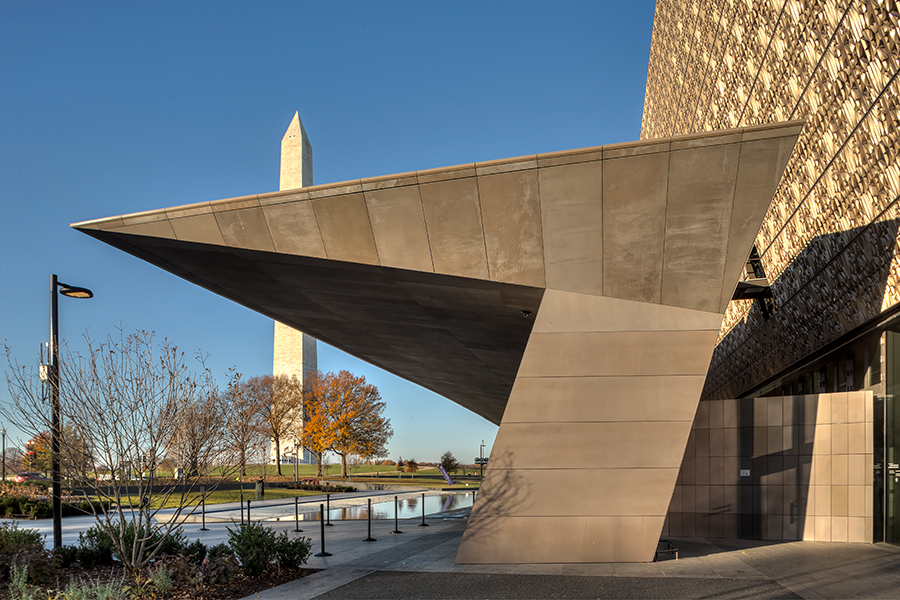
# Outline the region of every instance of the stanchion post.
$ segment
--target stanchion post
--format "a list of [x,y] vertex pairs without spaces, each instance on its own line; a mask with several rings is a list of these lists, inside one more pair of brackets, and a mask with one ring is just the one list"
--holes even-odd
[[394,534],[402,534],[403,532],[399,530],[398,525],[398,496],[395,496],[395,526],[394,530],[389,533]]
[[298,497],[295,496],[295,528],[294,532],[303,532],[299,527],[299,510]]
[[324,505],[320,503],[320,515],[321,543],[322,551],[313,556],[320,557],[325,557],[332,556],[332,554],[325,551],[325,533],[324,510]]
[[371,522],[372,518],[371,505],[371,498],[367,499],[368,505],[367,513],[368,527],[368,537],[361,541],[367,542],[371,542],[378,541],[374,538],[372,538],[371,531]]
[[423,491],[422,496],[421,504],[422,506],[422,523],[418,526],[428,526],[428,525],[425,521],[425,494]]
[[200,490],[201,492],[201,508],[202,522],[202,526],[199,531],[209,531],[205,524],[205,487],[201,486]]
[[326,520],[325,525],[328,526],[332,526],[334,525],[330,523],[330,494],[326,494]]

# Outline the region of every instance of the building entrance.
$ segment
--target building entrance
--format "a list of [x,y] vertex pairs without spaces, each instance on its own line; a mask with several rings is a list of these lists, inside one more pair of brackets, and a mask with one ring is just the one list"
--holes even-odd
[[876,520],[880,517],[881,523],[875,522],[875,540],[900,545],[900,333],[888,329],[884,335],[885,353],[885,395],[881,398],[877,398],[874,405],[875,411],[874,428],[875,432],[874,465],[874,505]]

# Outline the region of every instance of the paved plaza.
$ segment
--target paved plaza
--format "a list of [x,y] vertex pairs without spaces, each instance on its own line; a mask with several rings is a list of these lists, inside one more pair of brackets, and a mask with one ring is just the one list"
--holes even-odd
[[[425,528],[421,518],[399,520],[400,534],[394,534],[394,520],[372,520],[372,542],[361,541],[368,536],[365,520],[336,521],[325,529],[327,557],[312,557],[307,566],[323,571],[247,598],[262,600],[417,598],[518,598],[724,598],[747,599],[793,598],[815,599],[872,598],[900,598],[900,547],[883,544],[857,544],[822,542],[767,542],[743,540],[674,539],[679,551],[679,560],[667,558],[655,563],[463,565],[453,564],[467,521],[469,508],[427,516]],[[200,523],[186,523],[183,529],[188,536],[210,545],[226,541],[230,518],[241,519],[238,505],[211,506],[206,532],[199,531]],[[281,499],[253,503],[252,515],[278,531],[294,531],[294,503]],[[393,499],[395,495],[408,499],[422,492],[379,491],[344,494],[333,500],[331,508]],[[93,525],[93,517],[65,518],[64,544],[77,544],[77,533]],[[321,552],[321,525],[317,520],[301,520],[302,535],[312,538],[314,553]],[[304,497],[301,511],[310,519],[326,497]],[[24,524],[50,534],[52,525],[48,519]]]
[[900,598],[900,549],[894,546],[819,542],[762,542],[743,540],[676,539],[680,554],[679,560],[667,559],[657,563],[627,564],[455,565],[454,561],[466,522],[459,517],[452,519],[428,519],[429,527],[418,527],[416,521],[401,522],[402,535],[390,535],[391,523],[380,523],[373,536],[379,541],[367,544],[360,541],[365,535],[365,523],[340,523],[329,530],[327,544],[331,557],[311,559],[308,566],[325,569],[316,574],[253,596],[262,600],[300,599],[425,598],[734,598],[746,599],[765,598]]

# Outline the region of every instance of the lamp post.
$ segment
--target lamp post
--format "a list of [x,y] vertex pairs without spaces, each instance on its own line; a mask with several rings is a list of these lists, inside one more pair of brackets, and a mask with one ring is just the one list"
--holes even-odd
[[0,432],[2,435],[2,480],[5,484],[6,478],[6,474],[5,451],[5,440],[7,431],[4,426]]
[[299,468],[301,455],[302,449],[301,451],[299,439],[295,434],[294,441],[295,460],[294,477],[294,483],[298,485],[300,477],[299,474]]
[[52,415],[51,424],[51,453],[53,532],[54,549],[60,548],[62,544],[61,504],[60,446],[61,434],[59,386],[59,350],[58,293],[65,296],[84,299],[92,298],[93,294],[90,290],[62,283],[58,281],[57,275],[53,274],[51,278],[51,336],[49,354],[49,365],[48,374]]
[[484,441],[483,439],[480,446],[480,465],[481,473],[480,478],[483,479],[484,465],[484,460],[483,451],[485,446]]

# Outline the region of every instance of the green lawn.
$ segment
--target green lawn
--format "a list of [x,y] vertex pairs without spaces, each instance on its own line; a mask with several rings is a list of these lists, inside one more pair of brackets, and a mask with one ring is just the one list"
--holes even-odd
[[[447,485],[437,467],[422,467],[415,473],[400,472],[394,465],[361,465],[350,468],[350,478],[379,483],[421,484],[427,486],[428,479],[434,479],[437,483],[431,487]],[[233,468],[225,470],[217,469],[210,473],[211,477],[224,477],[226,481],[236,481],[241,480],[248,484],[255,482],[260,476],[264,476],[270,483],[279,482],[291,482],[294,478],[294,465],[281,465],[282,474],[277,476],[277,465],[248,465],[245,475],[239,478]],[[324,465],[324,478],[340,484],[340,464]],[[302,479],[316,478],[316,465],[297,465],[298,477]],[[469,482],[471,487],[478,479],[473,476],[479,472],[469,469],[464,480]],[[154,473],[160,479],[173,474],[160,471]],[[461,472],[455,472],[450,475],[455,480],[461,476]]]
[[[265,493],[265,500],[319,495],[325,492],[301,490],[295,490],[283,488],[266,488]],[[239,502],[241,498],[241,490],[222,490],[209,493],[206,497],[206,504],[210,505],[234,502]],[[153,509],[163,508],[173,508],[178,507],[182,499],[180,494],[171,494],[165,503],[161,503],[162,498],[158,497],[150,504]],[[185,506],[198,506],[200,502],[199,494],[195,493],[188,496]],[[255,494],[252,489],[244,490],[243,499],[255,500]],[[123,503],[130,503],[135,504],[140,500],[136,497],[132,496],[123,498]]]
[[[277,476],[277,466],[273,464],[267,465],[254,465],[248,466],[246,470],[247,474],[245,478],[250,479],[258,478],[261,474],[267,477],[273,477]],[[367,465],[359,465],[361,466],[349,467],[351,474],[368,474],[377,472],[382,473],[397,473],[397,466]],[[307,478],[316,476],[316,465],[298,465],[297,467],[300,477]],[[340,464],[323,465],[324,476],[328,477],[336,477],[340,475]],[[282,477],[292,477],[294,472],[294,465],[283,464],[281,467]]]
[[[414,478],[410,478],[407,473],[402,478],[392,477],[355,477],[351,478],[351,482],[362,482],[375,484],[376,483],[388,485],[398,485],[416,487],[434,488],[439,489],[449,487],[447,483],[442,476],[435,477],[431,476],[420,476],[418,475]],[[452,489],[478,489],[481,482],[477,479],[467,479],[459,480],[451,476],[455,483]]]

